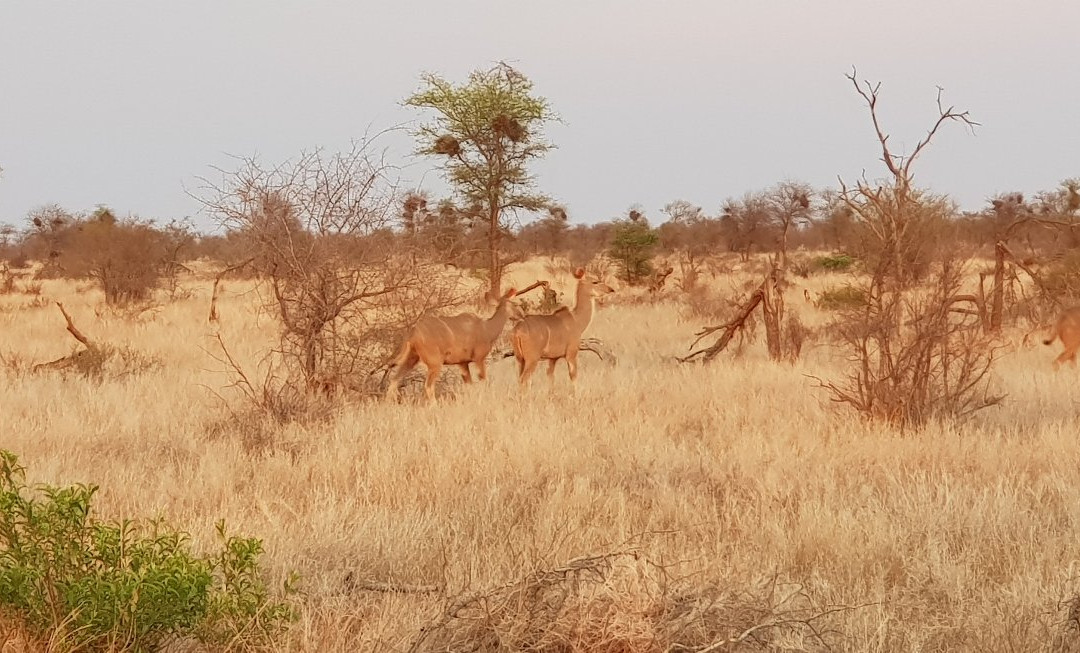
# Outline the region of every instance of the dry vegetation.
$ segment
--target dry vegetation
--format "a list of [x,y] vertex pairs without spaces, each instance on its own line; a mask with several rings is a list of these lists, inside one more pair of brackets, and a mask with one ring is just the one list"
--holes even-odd
[[[1080,462],[1072,369],[1053,371],[1052,354],[1029,337],[1080,294],[1080,181],[1029,199],[1007,193],[974,215],[913,184],[912,164],[945,123],[977,124],[938,99],[939,118],[907,157],[894,154],[876,112],[879,87],[849,78],[869,110],[888,176],[819,191],[792,181],[727,202],[716,218],[683,201],[664,207],[669,220],[655,229],[638,207],[612,223],[571,227],[564,209],[536,192],[525,164],[548,149],[538,128],[553,115],[526,78],[503,64],[459,87],[434,76],[408,103],[440,112],[419,134],[420,152],[439,156],[458,194],[429,208],[425,192],[400,195],[365,141],[343,154],[310,153],[274,167],[250,160],[205,186],[204,204],[227,231],[214,239],[100,210],[77,216],[49,206],[30,216],[30,228],[0,249],[1,449],[17,454],[35,483],[100,485],[94,509],[106,520],[149,515],[191,533],[195,546],[211,551],[218,518],[237,532],[265,537],[267,570],[278,585],[300,573],[299,618],[273,647],[302,651],[539,651],[550,653],[792,651],[1080,650],[1080,588],[1074,544],[1080,540]],[[504,297],[503,286],[542,291],[514,300],[528,314],[574,303],[575,280],[588,272],[586,289],[608,290],[582,341],[577,390],[560,374],[553,386],[520,392],[507,333],[484,332],[472,354],[490,353],[487,382],[464,386],[456,369],[443,371],[434,402],[421,401],[420,375],[405,376],[404,402],[383,401],[389,366],[406,333],[426,315],[493,311],[480,299]],[[0,611],[0,651],[64,650],[64,613],[41,616],[50,643],[25,636],[18,614]],[[247,624],[263,623],[271,634],[292,604],[258,601],[229,613],[240,626],[225,649],[268,648]],[[525,228],[507,223],[513,209],[549,213]],[[575,361],[576,321],[563,354]],[[170,644],[194,648],[186,630]]]
[[[212,357],[219,332],[242,367],[256,369],[279,335],[251,281],[222,281],[219,324],[205,322],[214,270],[197,268],[187,296],[143,318],[96,312],[101,294],[58,279],[42,281],[41,297],[62,303],[82,330],[161,361],[160,367],[101,381],[8,368],[0,377],[4,413],[0,442],[25,460],[34,482],[101,484],[98,507],[104,516],[161,515],[209,547],[216,518],[224,517],[235,530],[265,537],[271,573],[280,581],[293,569],[301,573],[302,615],[287,637],[289,650],[522,650],[629,651],[740,650],[1033,650],[1070,645],[1069,604],[1078,593],[1074,545],[1080,538],[1080,485],[1072,370],[1052,373],[1049,350],[1010,345],[994,372],[1009,400],[959,425],[935,424],[907,433],[833,409],[808,376],[835,378],[845,370],[844,353],[823,343],[807,347],[797,362],[771,362],[761,341],[704,366],[674,363],[700,325],[678,292],[663,293],[656,301],[605,305],[589,329],[619,355],[616,367],[582,355],[583,379],[573,396],[565,379],[520,401],[511,358],[492,364],[489,382],[464,388],[447,384],[437,405],[349,400],[322,420],[290,423],[249,439],[240,424],[222,427],[220,389],[233,380]],[[10,294],[0,298],[6,360],[48,361],[71,352],[57,308]],[[851,277],[823,272],[786,289],[786,303],[813,330],[833,318],[807,300]],[[522,286],[548,272],[542,262],[511,266],[507,281]],[[718,276],[701,282],[723,293],[732,280]],[[566,296],[572,280],[564,274],[552,285]]]

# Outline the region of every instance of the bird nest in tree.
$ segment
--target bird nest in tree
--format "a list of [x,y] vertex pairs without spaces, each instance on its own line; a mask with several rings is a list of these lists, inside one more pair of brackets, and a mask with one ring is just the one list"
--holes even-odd
[[505,114],[500,114],[493,119],[492,124],[493,130],[499,135],[515,143],[522,141],[526,135],[526,130],[517,120],[512,117]]
[[433,149],[435,153],[448,156],[458,156],[461,151],[461,146],[459,140],[448,134],[439,137],[435,142]]

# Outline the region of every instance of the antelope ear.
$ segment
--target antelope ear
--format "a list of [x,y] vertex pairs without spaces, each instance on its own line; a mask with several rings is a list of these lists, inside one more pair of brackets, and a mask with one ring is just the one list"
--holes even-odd
[[576,279],[580,279],[584,277],[585,272],[584,268],[579,267],[574,271],[573,275]]
[[508,289],[504,296],[507,300],[513,297],[517,294],[517,290],[515,288],[511,288],[509,289]]

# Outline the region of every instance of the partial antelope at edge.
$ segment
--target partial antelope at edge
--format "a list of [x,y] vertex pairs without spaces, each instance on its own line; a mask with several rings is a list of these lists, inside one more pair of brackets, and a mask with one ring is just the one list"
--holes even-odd
[[511,338],[514,354],[518,364],[520,386],[525,387],[540,360],[548,360],[548,376],[553,384],[555,366],[559,359],[566,359],[571,385],[577,379],[577,360],[582,335],[589,325],[594,315],[596,296],[615,292],[612,288],[596,279],[586,279],[584,269],[578,268],[574,274],[577,282],[575,304],[573,308],[562,307],[550,315],[530,315],[518,322],[513,329]]
[[509,319],[519,319],[523,317],[523,309],[510,301],[517,293],[512,287],[500,298],[494,314],[486,320],[472,313],[467,313],[444,317],[430,316],[421,319],[411,331],[393,364],[395,368],[387,392],[387,398],[393,399],[397,396],[401,380],[419,362],[423,362],[427,370],[425,393],[429,400],[434,400],[435,384],[443,365],[459,365],[464,382],[471,383],[472,379],[469,364],[476,363],[479,380],[486,379],[486,359]]
[[1074,307],[1064,310],[1052,328],[1049,336],[1043,343],[1050,346],[1059,337],[1065,349],[1052,363],[1055,370],[1064,362],[1070,362],[1072,366],[1076,367],[1076,355],[1080,347],[1080,307]]

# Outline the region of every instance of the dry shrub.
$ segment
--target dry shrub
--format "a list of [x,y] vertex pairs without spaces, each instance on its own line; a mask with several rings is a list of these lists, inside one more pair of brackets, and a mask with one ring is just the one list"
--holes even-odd
[[346,388],[377,395],[373,373],[390,360],[404,332],[426,312],[456,304],[460,299],[459,279],[405,247],[388,240],[387,234],[399,218],[392,209],[400,204],[386,178],[387,165],[367,153],[367,143],[357,143],[350,152],[326,156],[318,151],[302,154],[298,160],[267,169],[252,159],[245,160],[238,172],[227,174],[219,184],[208,183],[205,204],[225,227],[241,235],[255,271],[268,283],[265,306],[280,323],[280,342],[273,352],[282,382],[308,393]]
[[14,274],[6,263],[0,263],[0,295],[13,294],[16,290],[16,282],[17,276]]
[[587,261],[584,266],[587,274],[602,280],[610,279],[615,277],[618,263],[607,254],[598,254]]
[[1059,256],[1041,275],[1045,287],[1052,296],[1066,298],[1074,301],[1080,298],[1080,250],[1070,250]]
[[34,366],[33,371],[53,371],[65,376],[71,375],[93,381],[117,380],[130,376],[148,373],[163,368],[163,362],[159,357],[142,352],[130,346],[115,346],[104,344],[88,348],[78,349],[61,359]]
[[678,261],[680,270],[679,279],[679,287],[684,293],[691,294],[697,291],[702,286],[701,282],[702,270],[704,263],[701,255],[692,248],[687,248],[679,253]]
[[846,379],[838,383],[825,383],[833,401],[848,405],[866,417],[884,420],[902,427],[922,424],[932,419],[964,417],[974,412],[1000,403],[1004,396],[991,391],[991,369],[998,351],[995,341],[983,333],[979,319],[956,310],[962,279],[962,265],[946,260],[931,274],[931,287],[925,291],[905,293],[881,290],[873,284],[867,292],[868,300],[866,308],[847,313],[838,320],[834,329],[843,343],[850,349],[852,368]]
[[789,313],[782,329],[782,336],[784,341],[783,348],[789,359],[793,362],[799,359],[805,345],[812,340],[815,335],[812,329],[806,326],[795,313]]
[[0,610],[0,650],[4,653],[30,653],[40,651],[44,652],[50,650],[48,644],[35,635],[23,619]]
[[68,355],[52,361],[33,365],[30,372],[58,372],[65,376],[73,374],[82,378],[95,381],[114,380],[133,375],[146,373],[161,368],[164,363],[159,357],[147,354],[129,346],[118,346],[93,341],[80,331],[61,303],[56,303],[67,324],[67,330],[82,347],[74,350]]
[[175,258],[191,237],[184,226],[173,225],[164,229],[159,229],[149,222],[133,218],[118,220],[108,209],[99,209],[92,216],[51,227],[48,236],[41,230],[32,237],[57,239],[54,259],[58,267],[53,276],[92,279],[104,294],[108,305],[126,305],[146,301],[162,283],[176,274],[180,268]]
[[1076,595],[1061,603],[1060,608],[1064,615],[1059,624],[1058,630],[1052,636],[1049,650],[1055,653],[1080,653],[1080,595]]
[[204,428],[204,435],[211,440],[223,439],[237,442],[250,454],[261,453],[276,447],[283,427],[296,423],[308,425],[330,422],[335,408],[332,395],[316,392],[295,382],[289,375],[288,369],[278,357],[269,354],[261,366],[261,379],[252,376],[235,360],[219,334],[217,338],[220,354],[211,354],[223,367],[223,372],[232,379],[226,388],[230,396],[218,395],[227,410],[226,416],[209,421]]
[[850,284],[839,286],[831,287],[821,291],[815,301],[815,305],[820,309],[831,311],[848,311],[858,309],[867,305],[868,297],[866,289]]
[[15,377],[21,377],[31,372],[33,367],[33,362],[23,355],[17,352],[8,352],[6,353],[0,353],[0,366],[8,376]]
[[734,308],[733,298],[729,295],[717,292],[704,285],[696,285],[693,290],[686,293],[683,299],[685,304],[687,317],[694,319],[699,319],[710,322],[718,322],[728,317]]
[[410,653],[433,653],[437,651],[542,651],[556,653],[619,653],[695,651],[754,651],[777,650],[826,651],[841,638],[828,628],[827,617],[845,608],[819,606],[798,586],[779,584],[774,578],[749,591],[715,588],[680,591],[671,584],[667,571],[634,551],[578,558],[557,569],[536,571],[513,584],[451,600],[442,617],[424,629],[409,649]]

